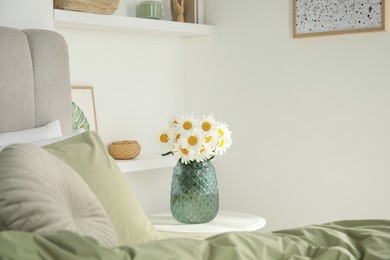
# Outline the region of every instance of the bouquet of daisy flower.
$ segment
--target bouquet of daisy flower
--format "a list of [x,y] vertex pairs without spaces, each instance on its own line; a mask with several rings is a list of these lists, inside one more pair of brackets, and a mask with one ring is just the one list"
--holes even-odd
[[191,162],[202,162],[209,161],[217,155],[223,155],[232,143],[231,132],[228,128],[228,126],[225,122],[216,121],[212,115],[204,116],[200,118],[195,117],[192,113],[182,112],[169,117],[167,126],[161,130],[158,136],[158,142],[162,150],[163,156],[172,154],[177,159],[183,163],[187,164]]

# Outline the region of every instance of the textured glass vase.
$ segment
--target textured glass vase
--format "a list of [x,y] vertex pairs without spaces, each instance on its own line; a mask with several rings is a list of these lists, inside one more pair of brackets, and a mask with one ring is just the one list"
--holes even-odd
[[171,189],[170,206],[173,217],[180,222],[190,224],[207,223],[214,219],[219,210],[219,197],[216,173],[215,169],[211,162],[193,162],[186,164],[179,162],[176,165],[173,170]]

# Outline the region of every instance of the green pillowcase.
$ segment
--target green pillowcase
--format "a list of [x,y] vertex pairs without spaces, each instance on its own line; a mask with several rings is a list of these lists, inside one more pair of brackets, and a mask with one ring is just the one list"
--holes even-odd
[[84,133],[56,143],[45,146],[46,150],[65,162],[73,168],[84,180],[89,186],[101,203],[106,211],[115,229],[118,239],[119,245],[132,245],[143,242],[153,241],[158,239],[158,234],[149,220],[130,187],[127,180],[107,151],[105,146],[99,136],[94,132],[86,132]]

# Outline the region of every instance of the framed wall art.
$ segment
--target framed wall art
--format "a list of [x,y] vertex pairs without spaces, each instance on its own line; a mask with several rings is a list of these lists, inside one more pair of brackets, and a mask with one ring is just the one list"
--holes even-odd
[[386,0],[293,0],[293,38],[303,37],[350,33],[376,31],[385,31],[385,4]]
[[93,88],[92,86],[71,86],[72,106],[73,130],[83,128],[87,131],[94,131],[98,132],[98,128],[96,114],[94,95]]

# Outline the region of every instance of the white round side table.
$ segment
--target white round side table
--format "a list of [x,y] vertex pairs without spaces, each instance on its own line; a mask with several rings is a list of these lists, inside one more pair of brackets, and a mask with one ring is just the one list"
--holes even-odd
[[170,233],[182,236],[204,238],[209,236],[227,232],[238,231],[253,231],[261,229],[266,225],[266,221],[263,217],[247,213],[228,211],[219,211],[218,215],[211,222],[202,224],[184,224],[179,222],[173,218],[172,214],[168,212],[151,215],[148,217],[158,231],[166,233]]

